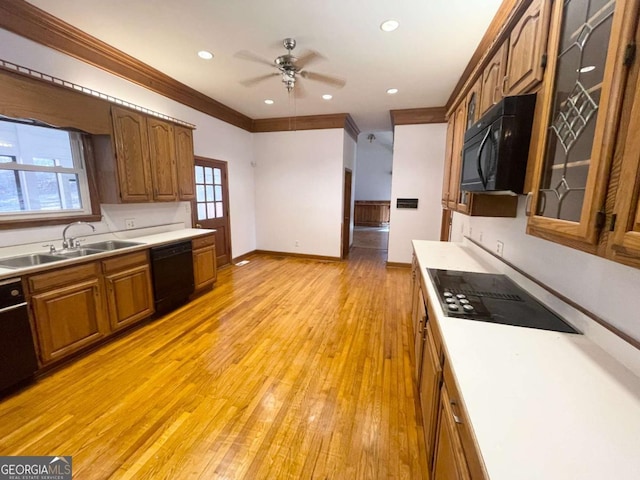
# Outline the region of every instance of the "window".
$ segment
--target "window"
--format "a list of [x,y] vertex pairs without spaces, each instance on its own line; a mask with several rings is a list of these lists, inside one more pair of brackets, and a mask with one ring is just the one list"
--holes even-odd
[[6,121],[0,121],[0,221],[56,218],[91,214],[91,205],[83,154],[82,137],[79,133],[29,124]]
[[222,178],[222,170],[219,168],[215,168],[200,166],[195,166],[195,172],[197,215],[198,220],[202,220],[220,218],[224,217],[224,206]]

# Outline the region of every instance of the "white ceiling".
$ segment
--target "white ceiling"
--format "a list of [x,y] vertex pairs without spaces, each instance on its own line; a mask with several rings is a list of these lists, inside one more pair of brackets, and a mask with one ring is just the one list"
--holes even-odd
[[[350,112],[362,132],[390,130],[389,110],[396,109],[444,106],[502,0],[176,0],[27,0],[32,4],[154,67],[175,79],[252,118],[264,118]],[[239,81],[275,71],[268,66],[234,57],[238,51],[248,50],[270,61],[287,51],[282,46],[282,39],[293,36],[299,42],[295,52],[299,56],[306,49],[316,50],[326,58],[309,65],[308,70],[344,78],[347,83],[341,90],[303,78],[306,96],[292,102],[279,78],[275,76],[253,87],[244,87]],[[381,31],[379,25],[386,19],[397,19],[401,26],[391,34]],[[215,54],[214,60],[201,60],[195,53],[203,48]],[[385,93],[392,86],[400,92],[392,96]],[[321,95],[327,93],[334,95],[331,101],[322,100]],[[268,98],[276,101],[272,106],[263,102]]]

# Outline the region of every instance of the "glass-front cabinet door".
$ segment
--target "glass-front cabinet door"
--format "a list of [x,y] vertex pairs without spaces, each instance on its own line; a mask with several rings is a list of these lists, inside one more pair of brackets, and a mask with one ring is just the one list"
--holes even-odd
[[548,50],[549,64],[542,90],[538,95],[537,121],[545,126],[531,143],[535,151],[534,190],[528,228],[529,233],[589,250],[598,242],[599,229],[603,226],[604,206],[613,149],[618,126],[620,107],[628,68],[625,64],[624,53],[633,36],[634,22],[624,14],[634,0],[555,0]]

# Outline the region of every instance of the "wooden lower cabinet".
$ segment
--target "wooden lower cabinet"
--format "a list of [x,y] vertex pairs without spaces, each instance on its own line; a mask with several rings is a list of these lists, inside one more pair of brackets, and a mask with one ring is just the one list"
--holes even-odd
[[192,240],[194,279],[194,288],[195,292],[212,287],[217,278],[216,262],[215,239],[215,235],[208,235]]
[[107,302],[110,326],[112,331],[118,330],[150,316],[155,312],[150,267],[146,251],[106,260],[102,262],[103,266]]
[[461,441],[457,429],[456,422],[459,421],[453,412],[446,386],[443,386],[441,390],[441,398],[440,403],[438,432],[432,471],[431,480],[469,480],[472,478],[469,471]]
[[69,267],[29,276],[27,282],[41,365],[46,365],[60,360],[103,339],[119,329],[148,317],[154,313],[154,306],[148,252],[142,251]]
[[422,416],[424,424],[424,433],[427,458],[427,463],[431,471],[433,465],[433,459],[436,440],[435,436],[439,410],[440,389],[442,382],[442,372],[441,359],[439,355],[433,338],[434,334],[431,325],[432,322],[428,322],[426,330],[426,340],[424,344],[421,373],[420,386],[420,401]]
[[[63,358],[105,337],[109,333],[108,323],[105,319],[100,278],[97,274],[86,277],[86,269],[72,268],[51,272],[32,277],[35,283],[50,284],[51,288],[46,288],[32,295],[31,299],[41,361],[44,364]],[[56,282],[56,278],[61,280]]]

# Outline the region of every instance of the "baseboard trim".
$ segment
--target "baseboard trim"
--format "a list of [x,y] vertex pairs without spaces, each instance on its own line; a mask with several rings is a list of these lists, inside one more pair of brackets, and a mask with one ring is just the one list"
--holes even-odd
[[232,265],[249,258],[250,257],[252,256],[257,252],[254,250],[241,255],[232,259],[231,263]]
[[386,263],[386,267],[389,268],[409,268],[411,267],[411,263],[396,262],[388,262],[388,260]]
[[301,254],[289,252],[285,252],[262,250],[256,250],[252,253],[259,254],[279,256],[284,256],[314,260],[329,261],[341,261],[340,257],[323,256],[306,254]]

